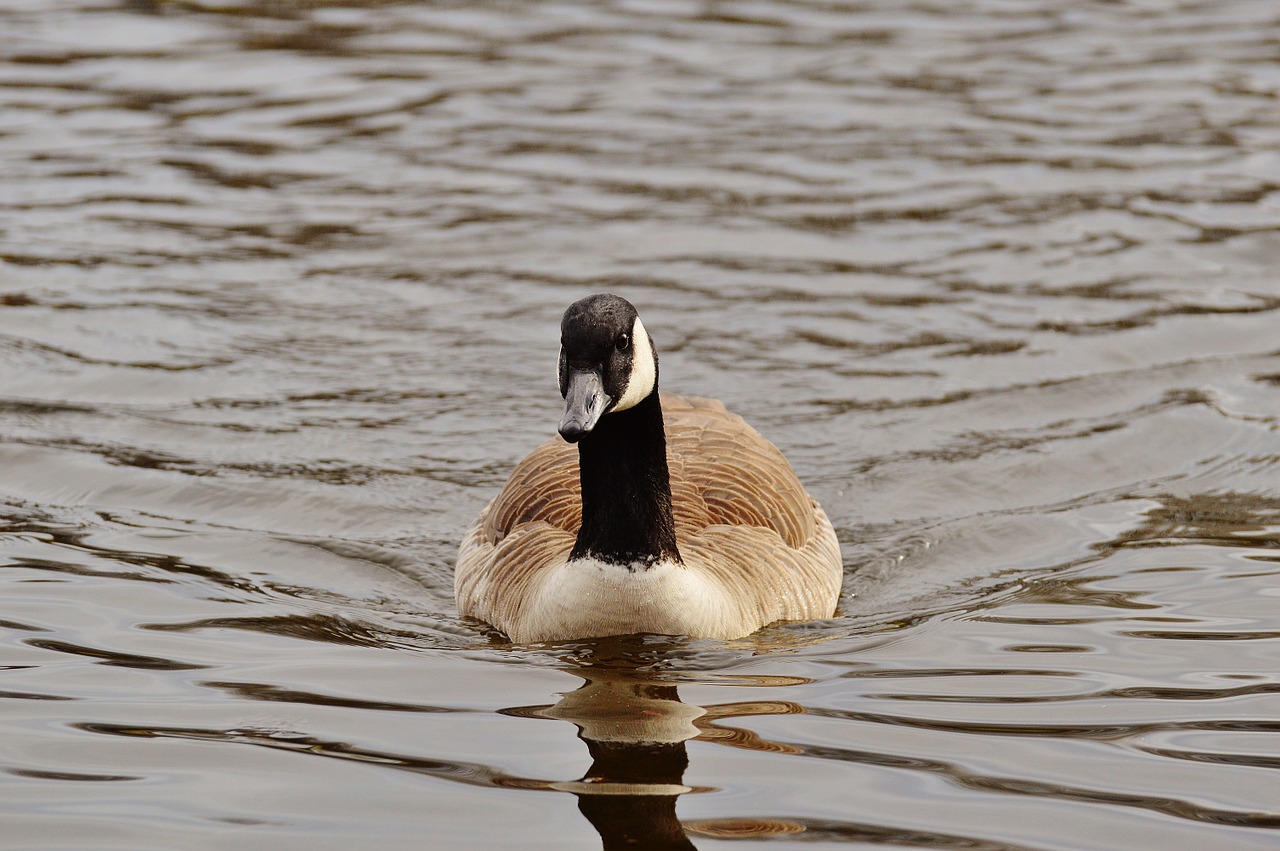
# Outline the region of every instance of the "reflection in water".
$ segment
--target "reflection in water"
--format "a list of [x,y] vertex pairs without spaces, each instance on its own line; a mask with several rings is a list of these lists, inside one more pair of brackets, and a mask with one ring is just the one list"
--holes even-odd
[[585,681],[581,687],[564,695],[556,705],[512,708],[506,714],[568,721],[577,726],[594,762],[581,780],[555,784],[551,787],[577,795],[579,809],[600,834],[604,849],[628,848],[681,849],[694,848],[676,814],[676,801],[683,793],[709,791],[685,786],[682,779],[689,761],[685,742],[702,734],[698,722],[708,714],[705,709],[681,702],[675,685],[643,671],[620,666],[570,669]]
[[1280,526],[1280,499],[1268,494],[1228,492],[1193,493],[1183,497],[1165,495],[1159,505],[1147,512],[1144,524],[1120,536],[1118,546],[1169,546],[1185,541],[1210,543],[1241,548],[1274,549],[1280,548],[1273,531]]
[[676,815],[676,798],[692,789],[681,782],[689,762],[685,742],[699,733],[692,721],[702,713],[700,709],[681,703],[673,685],[608,674],[598,678],[587,676],[584,685],[541,713],[546,717],[570,721],[577,726],[594,762],[581,780],[556,786],[577,796],[579,809],[599,832],[605,849],[636,847],[671,849],[692,848]]
[[[548,849],[585,834],[681,847],[732,838],[923,847],[1268,847],[1278,834],[1280,482],[1280,197],[1276,3],[1246,0],[1079,3],[1033,0],[698,3],[415,3],[392,0],[28,0],[0,4],[0,589],[0,771],[5,844],[27,848],[231,847],[411,847],[435,830],[463,849],[521,846],[531,823]],[[608,287],[653,313],[670,386],[723,399],[777,441],[838,528],[850,577],[840,619],[778,630],[769,648],[667,645],[644,661],[491,643],[453,612],[452,567],[459,534],[558,415],[545,394],[557,318],[571,298]],[[536,703],[537,722],[493,716],[494,707]],[[734,678],[744,665],[814,681]],[[582,687],[552,698],[571,665]]]
[[[712,793],[718,789],[686,785],[683,778],[690,761],[686,743],[693,740],[768,753],[807,757],[847,759],[853,763],[894,764],[895,757],[867,752],[840,751],[771,740],[752,731],[723,724],[726,719],[754,716],[803,714],[809,712],[803,705],[783,700],[733,702],[699,707],[681,702],[678,692],[679,675],[660,672],[628,653],[620,641],[607,641],[592,648],[605,651],[591,666],[566,669],[584,680],[582,687],[567,693],[554,705],[517,707],[503,711],[510,716],[568,721],[576,726],[594,761],[585,775],[577,781],[541,783],[537,787],[575,794],[580,810],[601,836],[603,848],[695,849],[691,835],[719,839],[747,839],[802,834],[813,840],[924,847],[1017,848],[1012,844],[991,845],[976,838],[865,822],[771,817],[760,814],[683,822],[676,813],[677,801],[683,794]],[[722,681],[759,687],[786,687],[806,684],[804,677],[703,675],[698,681]],[[955,773],[947,764],[895,758],[902,767]],[[767,776],[755,782],[769,784]]]
[[[190,740],[250,746],[416,774],[467,786],[572,794],[605,848],[691,849],[697,836],[722,839],[804,834],[806,840],[936,848],[1011,849],[1025,847],[1009,841],[989,842],[973,835],[926,830],[901,824],[798,816],[783,818],[757,814],[682,822],[676,810],[680,796],[721,791],[685,782],[691,740],[829,764],[835,763],[864,772],[890,771],[941,778],[954,787],[999,795],[1008,807],[1017,801],[1073,801],[1170,816],[1191,824],[1280,829],[1280,815],[1214,807],[1188,800],[1036,780],[975,769],[959,761],[897,751],[887,743],[894,729],[1011,740],[1138,740],[1152,734],[1218,732],[1273,734],[1280,730],[1276,722],[1254,720],[1163,722],[1118,726],[1058,721],[1052,724],[968,722],[864,711],[811,708],[789,700],[739,701],[698,707],[681,701],[677,686],[683,682],[759,687],[797,687],[810,682],[802,677],[672,672],[663,654],[629,653],[626,639],[605,640],[563,669],[584,681],[554,704],[513,707],[499,712],[511,717],[565,721],[575,726],[593,761],[581,779],[563,780],[522,776],[485,764],[379,750],[293,730],[244,727],[223,729],[94,723],[72,725],[85,732],[133,738]],[[779,741],[722,722],[732,718],[802,714],[825,721],[845,721],[878,733],[862,746]],[[203,685],[249,700],[393,713],[469,713],[441,706],[356,700],[312,692],[283,690],[264,683],[208,682]],[[1173,758],[1268,769],[1278,766],[1275,759],[1243,755],[1198,753],[1141,745],[1144,752]],[[1213,700],[1274,692],[1273,687],[1241,688],[1214,694],[1103,693],[1113,699]],[[986,673],[1013,677],[1053,675],[1051,670],[919,669],[916,678],[967,678]],[[989,700],[920,693],[911,699],[936,706],[959,701],[971,706]],[[756,785],[774,782],[766,775],[751,778]],[[13,769],[8,773],[31,777],[31,769]],[[1023,703],[1046,702],[1048,698],[1027,698]],[[880,695],[901,700],[909,695]]]
[[[467,785],[568,793],[577,797],[579,809],[601,836],[603,848],[693,849],[689,832],[718,837],[746,837],[805,832],[806,824],[781,819],[737,817],[685,824],[677,817],[676,804],[681,794],[715,792],[714,788],[686,786],[683,775],[690,764],[685,742],[696,739],[769,752],[797,753],[795,746],[767,741],[748,731],[720,726],[715,721],[739,716],[802,713],[804,708],[786,701],[733,703],[703,708],[680,701],[675,678],[665,678],[635,659],[614,660],[601,667],[572,667],[566,670],[584,680],[582,687],[564,694],[555,705],[515,707],[501,711],[510,716],[567,721],[575,725],[594,762],[582,778],[568,781],[515,776],[487,765],[385,752],[287,730],[240,728],[223,730],[88,723],[75,725],[85,732],[134,738],[180,739],[245,745],[378,766]],[[364,702],[311,693],[283,691],[267,684],[210,682],[205,685],[252,700],[399,712],[442,713],[452,710],[434,706]],[[736,682],[760,686],[791,686],[807,681],[793,677],[729,677]]]

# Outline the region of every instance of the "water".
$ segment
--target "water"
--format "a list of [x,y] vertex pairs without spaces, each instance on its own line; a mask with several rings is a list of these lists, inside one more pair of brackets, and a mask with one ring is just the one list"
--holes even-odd
[[[0,10],[0,580],[0,822],[4,846],[21,849],[663,847],[884,845],[941,848],[1276,847],[1280,756],[1280,282],[1280,11],[1270,2],[1138,2],[437,4],[10,0]],[[719,397],[781,446],[838,527],[848,572],[840,616],[723,644],[650,638],[517,648],[454,613],[451,572],[456,541],[520,456],[552,432],[559,416],[554,374],[559,312],[577,297],[607,288],[635,301],[660,349],[666,389]]]

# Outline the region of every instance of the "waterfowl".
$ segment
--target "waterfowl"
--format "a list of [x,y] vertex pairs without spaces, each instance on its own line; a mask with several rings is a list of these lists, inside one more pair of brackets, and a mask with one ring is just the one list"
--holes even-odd
[[455,573],[455,594],[460,614],[488,622],[519,644],[635,633],[650,633],[724,639],[739,638],[773,622],[831,617],[843,577],[836,532],[820,505],[809,495],[780,451],[719,401],[658,393],[658,354],[633,305],[617,295],[597,294],[571,304],[562,318],[558,384],[566,405],[558,434],[522,460],[461,541]]

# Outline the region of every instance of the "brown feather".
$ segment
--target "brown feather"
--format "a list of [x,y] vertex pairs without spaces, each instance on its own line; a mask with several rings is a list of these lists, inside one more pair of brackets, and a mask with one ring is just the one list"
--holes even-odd
[[[803,487],[779,450],[717,400],[661,394],[677,542],[686,568],[705,572],[733,600],[737,620],[710,631],[707,637],[738,638],[774,621],[828,617],[833,613],[842,573],[838,543],[829,519]],[[460,611],[518,635],[525,606],[543,574],[565,563],[582,520],[577,449],[557,437],[540,445],[517,465],[503,489],[484,511],[460,547],[456,584]]]

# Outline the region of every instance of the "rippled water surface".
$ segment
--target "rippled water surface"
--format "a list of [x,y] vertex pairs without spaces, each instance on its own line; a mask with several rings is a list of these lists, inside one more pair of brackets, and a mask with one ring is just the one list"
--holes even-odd
[[[12,0],[0,6],[0,845],[17,848],[724,848],[740,842],[945,848],[1277,847],[1280,820],[1280,7],[1264,0],[513,3]],[[457,540],[518,458],[555,429],[558,316],[571,300],[607,288],[635,301],[660,347],[666,389],[720,397],[782,447],[840,531],[848,579],[837,619],[776,627],[731,644],[650,637],[521,648],[455,615],[451,571]]]

